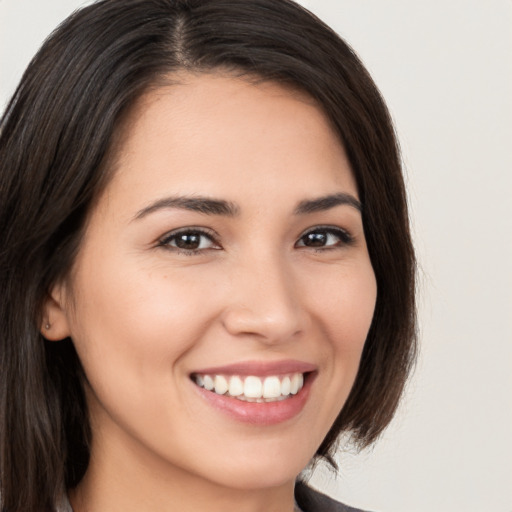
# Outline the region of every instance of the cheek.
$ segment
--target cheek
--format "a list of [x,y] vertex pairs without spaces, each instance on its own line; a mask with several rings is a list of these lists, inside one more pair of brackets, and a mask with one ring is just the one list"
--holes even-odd
[[320,324],[324,327],[322,350],[326,363],[325,372],[324,400],[321,406],[323,414],[319,411],[319,417],[325,418],[323,435],[325,435],[344,405],[355,381],[358,372],[363,349],[373,317],[377,293],[376,281],[372,267],[369,262],[350,267],[346,267],[335,280],[329,280],[323,291],[322,296],[317,298],[319,308],[317,309],[323,320]]
[[200,279],[190,279],[192,273],[185,273],[171,278],[160,268],[147,269],[142,265],[108,265],[104,262],[82,268],[74,287],[82,291],[76,301],[72,336],[86,373],[90,381],[117,381],[134,393],[142,382],[148,384],[160,377],[171,378],[171,368],[195,345],[214,314],[210,305],[211,299]]
[[369,261],[345,267],[337,274],[336,279],[328,278],[324,280],[325,285],[316,297],[317,309],[318,313],[323,319],[322,324],[326,330],[326,337],[331,343],[333,349],[344,354],[352,354],[359,357],[365,342],[372,321],[377,293],[376,279]]
[[[345,404],[355,381],[360,364],[361,356],[373,316],[377,292],[375,276],[369,261],[359,261],[352,264],[342,265],[317,273],[314,286],[312,280],[308,283],[310,311],[314,311],[313,324],[320,329],[319,335],[315,340],[315,349],[322,364],[317,380],[320,397],[313,403],[311,421],[315,428],[310,431],[313,451],[317,449]],[[314,430],[315,436],[311,435]]]

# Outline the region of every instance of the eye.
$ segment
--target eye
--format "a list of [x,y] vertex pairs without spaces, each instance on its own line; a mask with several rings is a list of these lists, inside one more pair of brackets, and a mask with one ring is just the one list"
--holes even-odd
[[319,249],[327,249],[349,245],[354,242],[353,237],[346,231],[337,227],[323,226],[319,226],[309,230],[301,236],[296,243],[296,247],[305,247]]
[[158,246],[188,254],[192,254],[211,249],[220,249],[220,245],[216,242],[213,234],[202,229],[192,228],[186,228],[166,234],[158,243]]

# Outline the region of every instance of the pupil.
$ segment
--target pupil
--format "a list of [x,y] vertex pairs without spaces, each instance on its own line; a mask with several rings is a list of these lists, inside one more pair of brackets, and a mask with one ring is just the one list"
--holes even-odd
[[176,240],[176,246],[182,249],[197,249],[200,244],[200,235],[196,233],[189,234],[180,234]]
[[325,233],[317,232],[313,232],[315,233],[310,233],[306,235],[305,245],[310,246],[316,247],[323,246],[326,244],[327,236]]

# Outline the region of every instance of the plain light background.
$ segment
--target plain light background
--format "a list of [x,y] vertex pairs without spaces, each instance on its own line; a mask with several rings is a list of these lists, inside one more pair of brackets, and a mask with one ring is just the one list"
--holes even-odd
[[[317,471],[312,482],[336,498],[359,507],[382,512],[512,512],[512,1],[506,0],[303,0],[302,3],[330,25],[352,45],[368,67],[390,107],[402,145],[410,199],[413,227],[420,265],[420,322],[421,358],[400,412],[380,442],[371,450],[358,454],[345,450],[340,451],[340,474],[335,478],[326,470]],[[86,2],[75,0],[0,0],[0,108],[4,107],[31,56],[54,27],[73,10]]]

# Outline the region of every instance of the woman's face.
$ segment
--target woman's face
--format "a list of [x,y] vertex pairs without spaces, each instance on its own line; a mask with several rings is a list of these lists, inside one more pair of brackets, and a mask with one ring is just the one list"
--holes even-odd
[[322,112],[307,97],[272,83],[252,84],[240,78],[206,74],[182,76],[179,84],[154,90],[141,99],[125,128],[113,178],[92,213],[80,251],[67,284],[53,290],[58,310],[51,313],[52,327],[72,337],[87,377],[86,390],[93,430],[92,467],[112,464],[120,474],[133,472],[139,478],[154,468],[177,479],[189,478],[244,490],[289,484],[310,460],[342,407],[354,382],[375,305],[376,283],[366,247],[356,185],[345,152]]

